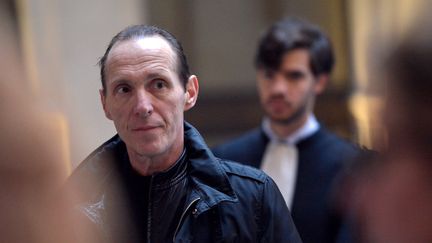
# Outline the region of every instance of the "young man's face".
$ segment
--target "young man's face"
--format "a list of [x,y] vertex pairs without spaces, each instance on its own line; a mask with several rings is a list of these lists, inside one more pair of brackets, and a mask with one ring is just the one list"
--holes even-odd
[[310,68],[309,52],[305,49],[295,49],[284,54],[279,70],[272,72],[262,69],[257,70],[258,91],[260,96],[260,100],[266,114],[272,121],[281,124],[290,124],[304,118],[312,111],[316,95],[324,89],[326,76],[322,75],[315,78]]
[[175,54],[167,41],[157,36],[152,36],[124,41],[116,43],[109,54],[106,63],[106,94],[101,90],[101,98],[106,116],[114,122],[117,131],[127,147],[129,155],[134,155],[147,158],[163,158],[168,161],[177,159],[178,154],[183,148],[183,112],[191,108],[195,103],[198,90],[196,77],[191,75],[185,91],[177,73],[177,60]]

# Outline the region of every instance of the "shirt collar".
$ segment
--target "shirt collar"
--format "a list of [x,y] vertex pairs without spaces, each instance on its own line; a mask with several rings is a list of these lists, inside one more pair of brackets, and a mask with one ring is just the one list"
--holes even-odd
[[271,141],[277,141],[289,144],[295,144],[301,140],[313,134],[317,131],[319,130],[320,125],[317,120],[315,116],[312,114],[308,116],[306,123],[292,134],[286,137],[281,138],[276,135],[271,128],[270,124],[270,120],[268,117],[264,117],[263,120],[262,125],[262,129],[267,136],[268,136]]

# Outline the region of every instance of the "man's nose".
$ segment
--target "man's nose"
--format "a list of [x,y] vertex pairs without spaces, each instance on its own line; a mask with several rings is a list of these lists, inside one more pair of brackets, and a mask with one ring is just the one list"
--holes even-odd
[[288,91],[288,85],[286,81],[281,77],[275,76],[274,78],[273,76],[273,81],[271,83],[271,89],[273,93],[284,93]]
[[151,98],[149,94],[145,91],[138,91],[135,98],[134,115],[135,115],[141,118],[145,118],[149,116],[153,113],[153,107]]

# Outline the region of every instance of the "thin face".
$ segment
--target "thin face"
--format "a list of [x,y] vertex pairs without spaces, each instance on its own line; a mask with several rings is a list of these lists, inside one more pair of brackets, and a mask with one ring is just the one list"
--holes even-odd
[[115,44],[107,59],[106,66],[106,94],[101,91],[102,101],[106,116],[113,121],[120,136],[125,143],[130,157],[137,157],[153,159],[159,157],[163,161],[175,161],[183,148],[183,112],[194,105],[197,94],[197,81],[194,75],[195,83],[190,80],[185,91],[176,71],[176,57],[167,41],[157,36],[153,36],[123,41]]
[[283,57],[280,68],[274,72],[269,72],[265,70],[261,69],[257,71],[258,89],[261,103],[268,117],[274,122],[285,124],[289,124],[303,118],[312,111],[316,94],[323,90],[325,81],[316,79],[309,67],[309,53],[304,49],[297,49],[286,53]]

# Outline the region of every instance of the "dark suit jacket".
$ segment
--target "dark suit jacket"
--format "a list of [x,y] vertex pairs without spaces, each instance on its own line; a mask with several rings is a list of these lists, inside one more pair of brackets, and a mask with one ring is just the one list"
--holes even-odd
[[[334,208],[331,204],[332,190],[337,175],[341,170],[345,163],[357,154],[359,150],[353,145],[337,137],[323,128],[320,128],[316,133],[298,142],[299,158],[298,171],[296,185],[291,212],[294,222],[302,238],[304,243],[334,242],[340,238],[342,221],[337,215]],[[260,167],[263,155],[267,144],[269,140],[261,129],[258,128],[249,132],[238,138],[216,147],[212,149],[216,156],[222,158],[240,162],[260,169]]]

